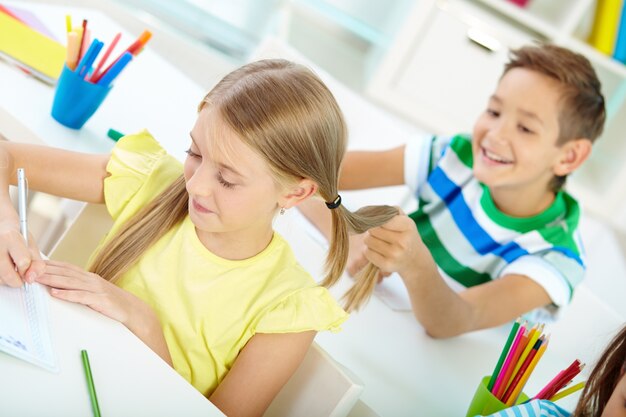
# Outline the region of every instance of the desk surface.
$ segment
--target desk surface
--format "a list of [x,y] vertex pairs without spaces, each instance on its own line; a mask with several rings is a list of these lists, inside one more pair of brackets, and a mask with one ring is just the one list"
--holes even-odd
[[80,354],[81,348],[88,351],[100,408],[103,416],[223,416],[221,412],[121,324],[105,317],[84,306],[72,304],[54,299],[50,299],[51,332],[60,372],[52,373],[3,353],[0,356],[0,367],[3,383],[0,392],[0,414],[30,416],[40,415],[53,416],[92,416],[89,396]]
[[[319,333],[315,341],[335,359],[354,372],[365,384],[360,400],[381,416],[464,416],[476,386],[482,377],[492,372],[508,335],[510,326],[474,332],[448,340],[436,340],[427,336],[411,312],[395,312],[374,295],[366,307],[351,316],[338,334]],[[560,321],[547,327],[545,332],[552,335],[549,347],[528,383],[525,392],[536,393],[554,376],[577,358],[588,364],[587,371],[593,366],[593,362],[624,321],[584,287],[580,287],[572,303]],[[291,244],[297,257],[304,267],[318,277],[322,277],[321,264],[326,249],[308,235],[303,218],[295,211],[277,219],[276,228]],[[339,299],[353,281],[345,275],[331,292]],[[562,406],[571,408],[578,396],[574,395],[561,401]]]
[[[0,352],[0,367],[3,382],[0,391],[0,415],[91,416],[89,397],[80,356],[80,349],[88,349],[101,411],[104,416],[146,415],[151,416],[217,416],[223,414],[123,326],[85,307],[50,299],[51,330],[61,372],[54,374]],[[188,133],[194,123],[197,103],[202,99],[204,91],[184,76],[173,66],[151,51],[149,44],[145,51],[124,70],[102,106],[80,131],[64,128],[50,117],[53,89],[0,60],[0,132],[10,140],[42,143],[61,148],[87,152],[108,152],[115,143],[105,135],[110,127],[129,134],[147,126],[169,152],[182,159],[189,139]],[[123,33],[120,45],[130,44],[138,34],[129,34],[105,16],[93,10],[77,9],[19,2],[16,7],[33,9],[59,39],[64,39],[64,15],[70,12],[75,22],[87,17],[94,37],[109,42],[118,30]]]

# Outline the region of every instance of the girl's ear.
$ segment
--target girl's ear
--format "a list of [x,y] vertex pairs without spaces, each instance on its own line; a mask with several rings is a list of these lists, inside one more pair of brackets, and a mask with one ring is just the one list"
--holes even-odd
[[285,193],[280,197],[279,206],[282,208],[288,209],[295,206],[310,197],[316,194],[319,186],[313,181],[305,178],[301,180],[295,185],[287,189]]
[[560,176],[566,176],[574,171],[591,155],[592,143],[589,139],[583,138],[577,139],[571,140],[562,145],[562,150],[559,159],[553,169],[555,175]]

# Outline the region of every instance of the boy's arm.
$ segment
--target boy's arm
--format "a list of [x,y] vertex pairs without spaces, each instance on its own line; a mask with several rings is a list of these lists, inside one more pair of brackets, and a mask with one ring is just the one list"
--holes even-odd
[[347,152],[342,163],[339,181],[339,189],[344,190],[351,190],[398,185],[404,184],[404,157],[405,145],[383,151],[355,151]]
[[382,227],[369,230],[365,239],[367,247],[365,256],[384,272],[399,272],[409,293],[414,313],[429,335],[438,338],[451,337],[475,330],[492,327],[506,323],[531,310],[549,304],[551,300],[546,291],[538,284],[526,276],[518,275],[508,275],[497,280],[470,288],[458,294],[451,289],[442,278],[430,253],[420,238],[414,223],[409,217],[401,214]]
[[258,333],[251,338],[241,352],[227,375],[210,397],[211,401],[223,412],[229,416],[262,416],[269,405],[298,367],[304,358],[316,334],[315,330],[296,333],[272,334]]

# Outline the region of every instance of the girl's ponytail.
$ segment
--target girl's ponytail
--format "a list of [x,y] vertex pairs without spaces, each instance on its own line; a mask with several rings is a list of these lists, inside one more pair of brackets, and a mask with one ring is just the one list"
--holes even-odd
[[[321,284],[326,287],[330,287],[336,283],[342,274],[346,266],[349,248],[349,234],[360,234],[372,228],[382,225],[398,214],[397,208],[389,206],[366,206],[354,212],[350,212],[341,203],[341,197],[337,196],[334,200],[326,202],[327,207],[331,210],[332,218],[332,233],[325,265],[326,275]],[[373,291],[379,275],[379,269],[369,262],[355,278],[356,282],[344,296],[346,302],[345,307],[347,311],[352,311],[357,309],[367,302]]]

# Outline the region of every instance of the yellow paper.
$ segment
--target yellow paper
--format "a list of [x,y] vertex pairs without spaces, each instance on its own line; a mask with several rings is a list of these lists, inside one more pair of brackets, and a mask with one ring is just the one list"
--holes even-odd
[[9,59],[27,68],[36,76],[48,82],[53,83],[57,80],[63,67],[66,54],[66,50],[64,46],[52,39],[44,35],[4,13],[0,12],[0,54]]

